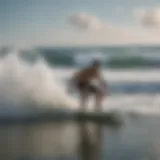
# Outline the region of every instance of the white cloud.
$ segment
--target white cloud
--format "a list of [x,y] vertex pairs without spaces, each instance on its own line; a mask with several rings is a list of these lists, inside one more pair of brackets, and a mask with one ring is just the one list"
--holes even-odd
[[[114,45],[137,44],[160,44],[160,30],[158,29],[140,27],[132,26],[131,27],[123,26],[111,25],[113,24],[102,22],[101,20],[94,16],[89,16],[91,15],[85,13],[81,13],[79,14],[75,14],[71,16],[70,15],[67,19],[72,26],[83,31],[83,32],[76,31],[71,29],[60,29],[52,28],[46,32],[42,32],[38,34],[36,32],[32,33],[32,37],[31,34],[24,32],[21,34],[14,33],[14,35],[8,37],[10,39],[4,38],[0,45],[2,44],[6,44],[22,46],[27,46],[25,45],[32,46],[37,45],[62,46],[95,45]],[[146,26],[146,24],[142,21],[146,15],[146,10],[136,10],[135,14],[137,18],[141,19],[141,23]],[[159,26],[158,19],[156,22],[157,22],[156,26]],[[155,20],[154,22],[154,26],[155,26]],[[152,23],[150,22],[153,26],[153,21]]]
[[152,8],[147,10],[143,9],[137,10],[135,12],[136,19],[137,17],[138,19],[143,26],[148,27],[152,27],[156,28],[155,27],[157,28],[158,27],[159,29],[160,25],[160,8]]
[[75,14],[68,17],[68,22],[75,27],[79,29],[88,30],[97,30],[103,28],[104,24],[101,21],[101,20],[94,16],[90,15],[86,13],[77,13],[79,14]]
[[[110,44],[108,45],[115,44],[120,44],[118,45],[127,44],[155,44],[160,43],[160,31],[156,31],[152,29],[148,30],[144,28],[132,26],[133,27],[121,26],[113,25],[107,22],[102,22],[101,20],[94,16],[92,16],[86,13],[78,13],[80,14],[75,14],[69,17],[68,19],[70,24],[76,28],[80,29],[86,32],[75,32],[72,30],[73,31],[69,34],[69,38],[65,37],[66,41],[67,44],[74,45],[103,45]],[[136,10],[136,14],[137,18],[143,19],[145,14],[145,10]],[[93,33],[92,29],[94,29]]]

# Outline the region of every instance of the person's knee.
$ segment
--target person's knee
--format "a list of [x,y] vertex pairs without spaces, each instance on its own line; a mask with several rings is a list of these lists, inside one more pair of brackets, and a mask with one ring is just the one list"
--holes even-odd
[[97,91],[96,93],[96,97],[100,99],[101,99],[105,96],[104,95],[102,91]]

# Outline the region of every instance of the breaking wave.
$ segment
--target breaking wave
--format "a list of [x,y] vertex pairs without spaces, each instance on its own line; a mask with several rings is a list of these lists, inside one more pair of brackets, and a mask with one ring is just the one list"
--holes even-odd
[[21,57],[19,52],[12,52],[0,59],[0,104],[2,109],[7,110],[13,108],[21,107],[26,108],[32,106],[32,108],[39,108],[42,106],[49,106],[55,108],[68,107],[74,105],[75,105],[74,99],[71,98],[61,86],[60,82],[57,80],[52,69],[41,59],[38,59],[34,64],[30,64],[23,60]]

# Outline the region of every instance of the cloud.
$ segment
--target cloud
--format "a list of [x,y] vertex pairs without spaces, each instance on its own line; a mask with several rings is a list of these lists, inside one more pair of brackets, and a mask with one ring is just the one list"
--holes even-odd
[[[103,22],[98,18],[94,16],[92,16],[86,13],[77,13],[79,14],[74,14],[68,17],[68,19],[67,19],[70,24],[71,25],[77,29],[80,29],[85,32],[75,32],[72,30],[68,38],[66,38],[65,37],[67,45],[69,43],[69,39],[70,39],[70,43],[74,45],[95,45],[116,44],[145,44],[156,43],[160,43],[160,37],[159,39],[160,32],[158,33],[153,32],[153,30],[149,30],[151,31],[149,32],[144,28],[132,26],[133,27],[122,26],[118,26],[107,22]],[[139,18],[144,18],[144,15],[145,11],[143,10],[137,10],[136,15]],[[71,36],[72,34],[72,38],[71,40]],[[91,31],[94,30],[93,32]]]
[[138,19],[142,25],[146,27],[150,27],[159,28],[160,26],[160,8],[152,8],[147,10],[141,9],[137,10],[136,9],[134,13],[136,17],[137,19],[138,17]]
[[[81,13],[72,15],[67,18],[68,23],[74,28],[79,29],[79,30],[69,29],[63,28],[59,29],[55,28],[52,28],[46,32],[42,32],[38,34],[36,32],[32,33],[32,37],[30,32],[24,32],[21,34],[13,33],[7,37],[4,36],[3,39],[0,39],[0,45],[5,44],[20,46],[48,46],[78,46],[83,45],[81,46],[102,45],[115,45],[138,44],[160,44],[160,31],[157,26],[159,26],[159,20],[154,21],[147,21],[147,25],[145,20],[147,14],[151,12],[144,10],[135,10],[135,15],[140,21],[144,26],[148,26],[148,22],[152,24],[152,26],[156,26],[158,29],[152,28],[149,29],[144,27],[136,26],[116,25],[106,22],[102,22],[99,18],[90,15],[86,13]],[[83,32],[78,31],[80,30]]]
[[68,17],[68,19],[67,19],[70,24],[75,27],[79,29],[86,30],[97,30],[103,28],[104,25],[99,18],[96,17],[88,14],[86,13],[77,13],[79,14],[75,14]]

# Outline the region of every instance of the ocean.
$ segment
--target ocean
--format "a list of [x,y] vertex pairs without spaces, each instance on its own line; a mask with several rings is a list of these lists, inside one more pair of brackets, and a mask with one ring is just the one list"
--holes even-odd
[[[67,84],[73,72],[80,68],[88,65],[92,58],[98,58],[102,60],[102,72],[108,84],[109,90],[108,96],[103,103],[103,112],[107,112],[114,111],[120,114],[123,119],[125,124],[122,128],[114,130],[100,125],[95,125],[98,131],[104,135],[99,137],[105,139],[98,143],[96,151],[102,148],[101,157],[89,158],[94,160],[108,159],[115,160],[119,159],[130,160],[155,160],[160,159],[159,125],[160,103],[160,46],[122,46],[120,47],[70,47],[66,48],[40,47],[21,50],[9,48],[1,48],[0,54],[0,117],[8,117],[27,116],[33,112],[44,111],[48,109],[74,110],[78,110],[78,95],[69,93]],[[0,146],[2,159],[6,159],[10,160],[14,159],[37,160],[42,159],[46,160],[50,159],[57,160],[61,159],[68,160],[85,159],[80,151],[75,150],[79,146],[77,141],[81,139],[87,148],[82,151],[87,155],[90,144],[88,141],[91,137],[86,138],[88,131],[83,127],[89,124],[80,125],[75,123],[67,123],[63,124],[59,123],[51,123],[47,124],[42,124],[22,126],[23,125],[0,126],[0,137],[4,145]],[[93,109],[92,105],[93,101],[91,99],[87,110],[92,111]]]

